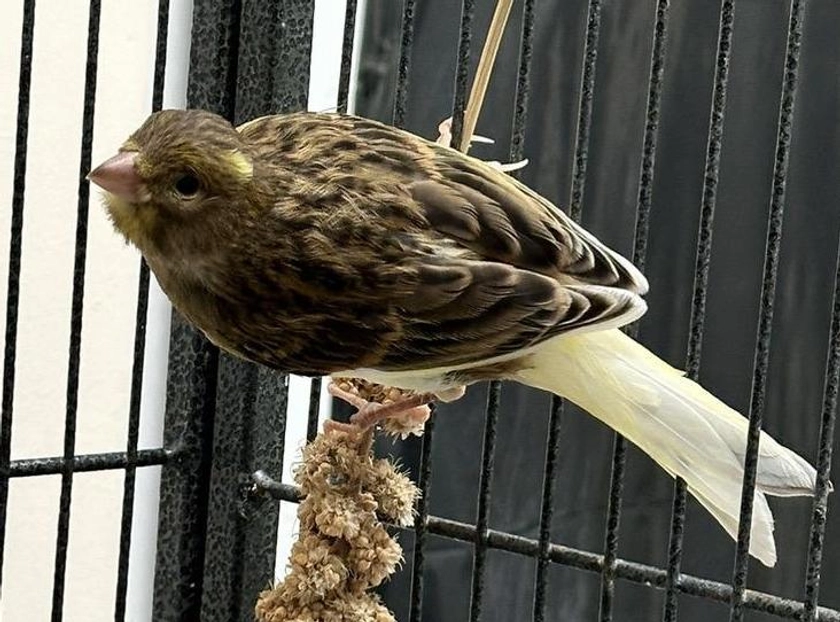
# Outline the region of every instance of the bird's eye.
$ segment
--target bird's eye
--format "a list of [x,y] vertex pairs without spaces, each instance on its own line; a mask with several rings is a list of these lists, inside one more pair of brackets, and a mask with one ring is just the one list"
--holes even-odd
[[179,195],[186,198],[192,198],[197,194],[200,188],[200,183],[197,177],[192,174],[185,174],[177,179],[174,186]]

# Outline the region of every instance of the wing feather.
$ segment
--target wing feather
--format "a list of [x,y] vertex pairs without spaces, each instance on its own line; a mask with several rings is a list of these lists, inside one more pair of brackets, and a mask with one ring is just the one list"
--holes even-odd
[[[318,304],[328,308],[326,315],[346,318],[321,332],[329,335],[343,327],[354,334],[353,343],[370,338],[377,352],[365,354],[365,366],[383,370],[412,370],[457,365],[518,352],[557,334],[619,326],[637,318],[647,309],[641,297],[647,290],[647,281],[631,263],[599,242],[543,197],[491,165],[393,127],[353,116],[302,113],[262,118],[239,129],[273,167],[273,178],[285,179],[294,199],[275,208],[278,229],[314,231],[319,239],[336,242],[334,268],[312,244],[299,245],[300,266],[320,265],[322,271],[341,270],[334,278],[320,278],[320,283],[348,282],[348,275],[364,275],[365,290],[311,287],[309,272],[299,272],[301,294],[317,290]],[[305,345],[293,354],[302,366],[314,360],[318,345]],[[388,326],[387,337],[365,333],[367,326]],[[335,153],[340,150],[342,167],[337,167]]]

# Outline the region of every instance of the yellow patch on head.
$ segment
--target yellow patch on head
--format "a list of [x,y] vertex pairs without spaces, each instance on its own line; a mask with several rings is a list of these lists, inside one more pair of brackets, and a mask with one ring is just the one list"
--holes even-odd
[[232,150],[225,155],[225,158],[238,175],[244,178],[249,178],[253,176],[253,165],[249,159],[244,154],[237,150]]

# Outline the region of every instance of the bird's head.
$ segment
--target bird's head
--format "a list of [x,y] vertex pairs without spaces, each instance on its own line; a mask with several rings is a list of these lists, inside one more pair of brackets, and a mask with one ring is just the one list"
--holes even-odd
[[217,221],[221,211],[231,217],[246,204],[253,175],[254,164],[236,129],[223,117],[201,110],[165,110],[153,114],[124,143],[117,154],[91,171],[87,178],[105,190],[104,202],[116,229],[143,251],[165,250],[161,247],[185,243],[185,236],[206,234],[209,222]]

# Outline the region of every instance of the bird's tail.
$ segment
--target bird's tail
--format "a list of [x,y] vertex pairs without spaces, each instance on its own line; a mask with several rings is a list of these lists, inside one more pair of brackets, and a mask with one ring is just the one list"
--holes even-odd
[[[516,379],[526,384],[552,392],[571,400],[617,431],[644,451],[672,476],[680,476],[687,484],[688,489],[734,539],[737,534],[748,420],[620,331],[614,329],[561,336],[548,340],[534,352],[529,368],[519,372]],[[764,494],[780,496],[812,495],[815,484],[815,469],[801,457],[762,431],[761,438],[749,553],[768,566],[774,566],[776,559],[772,514]]]

